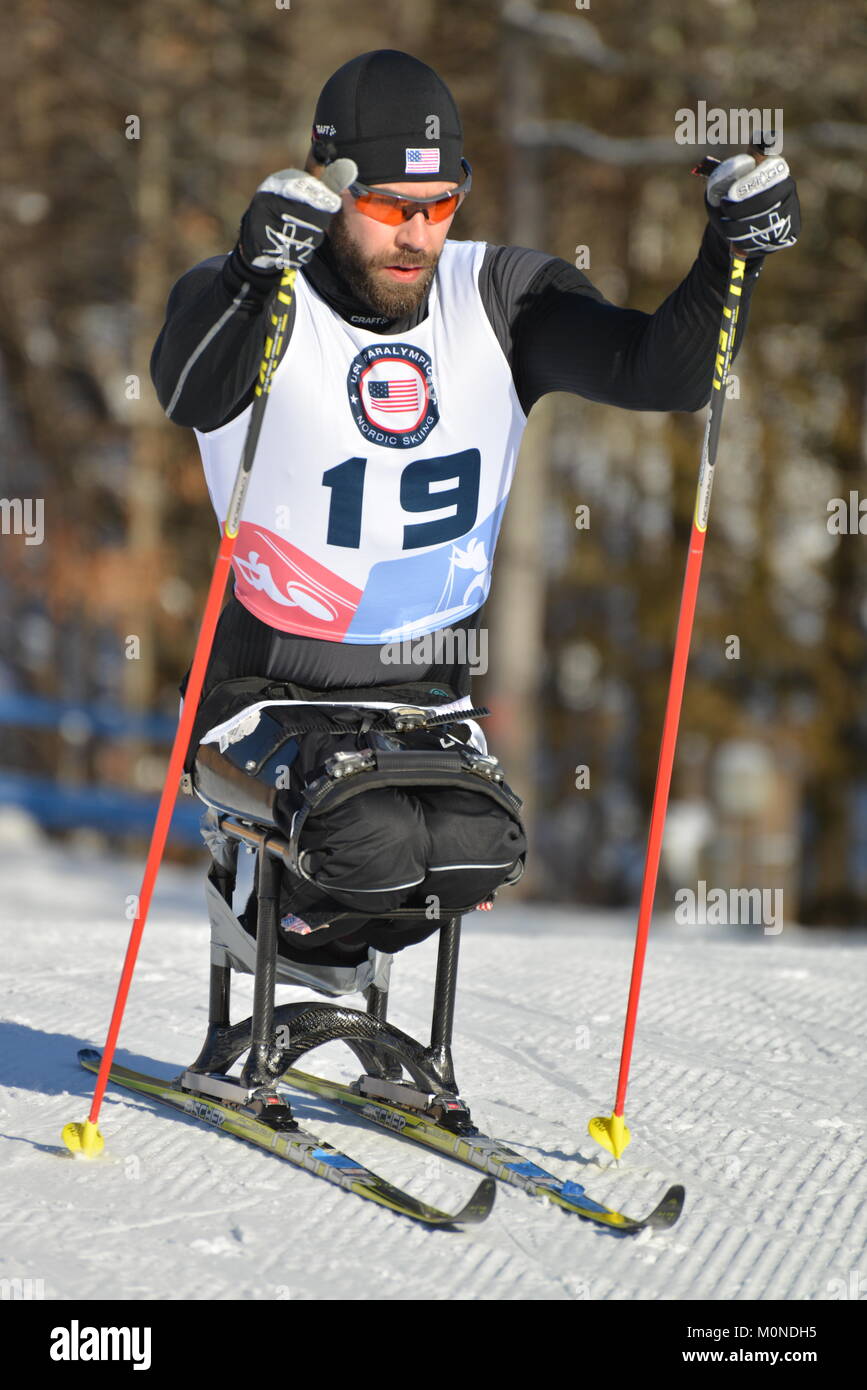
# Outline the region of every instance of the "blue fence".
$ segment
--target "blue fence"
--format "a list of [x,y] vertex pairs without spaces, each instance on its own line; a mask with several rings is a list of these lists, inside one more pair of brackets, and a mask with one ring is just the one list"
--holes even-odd
[[[69,785],[48,777],[0,768],[0,804],[14,805],[30,813],[45,829],[60,830],[86,826],[110,834],[151,834],[160,798],[99,785]],[[159,715],[137,715],[113,706],[83,705],[14,693],[0,694],[0,727],[7,729],[51,729],[81,745],[91,738],[103,741],[135,737],[166,745],[173,739],[177,725],[170,717]],[[203,845],[198,827],[205,807],[197,800],[179,794],[170,828],[170,840],[176,843]]]

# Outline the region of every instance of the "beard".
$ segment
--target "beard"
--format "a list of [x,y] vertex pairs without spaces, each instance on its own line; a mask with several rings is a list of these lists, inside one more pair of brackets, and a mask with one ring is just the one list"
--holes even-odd
[[[357,298],[381,316],[391,319],[403,318],[413,313],[425,299],[436,271],[439,256],[397,250],[366,259],[348,232],[345,216],[342,210],[332,218],[328,233],[338,269]],[[374,272],[386,266],[398,266],[406,268],[423,267],[422,273],[414,283],[401,284],[389,282]]]

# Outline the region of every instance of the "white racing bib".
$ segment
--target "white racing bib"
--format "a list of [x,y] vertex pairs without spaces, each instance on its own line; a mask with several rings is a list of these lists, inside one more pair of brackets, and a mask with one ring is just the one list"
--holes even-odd
[[[476,613],[488,595],[495,546],[526,420],[506,361],[488,319],[477,286],[486,243],[446,241],[432,288],[427,319],[399,338],[376,334],[343,321],[299,274],[296,280],[296,318],[287,350],[276,371],[258,445],[233,561],[236,597],[260,620],[282,632],[356,644],[379,644],[418,637]],[[222,527],[243,448],[251,406],[231,422],[209,433],[196,431],[212,504]]]

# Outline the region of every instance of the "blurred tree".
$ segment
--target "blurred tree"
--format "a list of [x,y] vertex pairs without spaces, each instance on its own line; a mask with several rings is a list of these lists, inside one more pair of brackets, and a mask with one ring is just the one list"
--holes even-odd
[[[454,228],[457,237],[532,244],[571,261],[586,246],[590,278],[615,302],[652,310],[689,269],[705,221],[700,187],[687,170],[701,152],[674,140],[677,111],[707,106],[779,109],[804,208],[803,242],[765,266],[727,409],[673,791],[684,807],[705,808],[718,844],[740,845],[730,873],[801,874],[801,911],[810,920],[864,921],[867,904],[867,732],[861,698],[867,617],[864,537],[828,533],[828,500],[858,492],[864,474],[867,100],[863,79],[867,21],[847,0],[711,0],[704,6],[618,0],[584,11],[558,0],[317,1],[285,9],[233,0],[124,7],[102,0],[8,0],[0,18],[0,88],[5,139],[0,149],[0,435],[3,497],[45,496],[45,544],[0,536],[4,679],[30,691],[177,710],[177,685],[191,654],[218,537],[192,435],[165,422],[149,386],[148,359],[172,282],[195,262],[230,249],[250,194],[268,171],[304,161],[314,101],[326,76],[349,57],[378,46],[408,47],[444,72],[462,108],[475,188]],[[529,431],[498,553],[489,614],[491,669],[482,692],[496,707],[496,748],[534,812],[537,891],[613,904],[634,899],[640,875],[701,436],[702,418],[624,413],[561,396],[544,403]],[[731,824],[719,799],[716,760],[729,741],[770,750],[774,793],[758,819]],[[125,767],[116,752],[38,738],[26,743],[30,765],[154,786],[160,768],[142,747]],[[788,862],[767,858],[798,834],[801,848]],[[575,529],[578,505],[589,506],[589,529]],[[139,660],[126,660],[128,636],[140,637]],[[588,765],[590,787],[576,788],[576,765]]]

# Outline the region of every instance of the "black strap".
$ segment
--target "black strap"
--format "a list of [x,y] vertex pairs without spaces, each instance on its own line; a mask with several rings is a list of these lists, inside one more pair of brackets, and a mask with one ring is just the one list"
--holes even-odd
[[[405,682],[401,684],[322,690],[305,687],[289,682],[278,682],[262,677],[239,677],[217,683],[201,703],[195,719],[184,771],[191,772],[197,748],[208,730],[225,722],[251,705],[264,701],[299,700],[314,705],[327,702],[363,703],[369,701],[403,703],[410,705],[436,706],[454,703],[459,698],[451,686],[436,682]],[[473,711],[460,711],[462,717],[473,717]],[[309,726],[302,722],[297,732],[305,732]],[[285,714],[290,717],[291,707]]]

